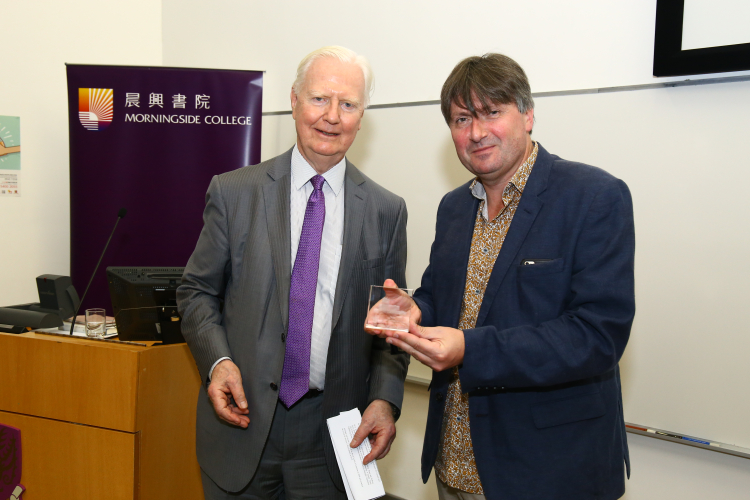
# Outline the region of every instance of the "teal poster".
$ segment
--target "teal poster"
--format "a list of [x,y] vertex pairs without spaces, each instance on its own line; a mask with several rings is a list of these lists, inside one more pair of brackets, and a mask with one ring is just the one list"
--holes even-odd
[[0,170],[20,170],[21,166],[21,156],[20,151],[21,147],[20,138],[20,117],[4,116],[0,115]]
[[19,196],[19,178],[21,166],[20,117],[17,117],[0,115],[0,197],[15,196]]

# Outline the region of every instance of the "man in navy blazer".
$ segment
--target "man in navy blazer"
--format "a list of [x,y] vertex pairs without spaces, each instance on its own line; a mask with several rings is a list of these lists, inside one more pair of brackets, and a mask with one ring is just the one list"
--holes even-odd
[[618,364],[627,343],[634,315],[634,231],[631,195],[624,182],[597,168],[559,158],[532,141],[533,103],[527,77],[515,61],[499,54],[468,58],[457,65],[442,88],[441,105],[461,162],[477,178],[445,195],[438,208],[435,239],[420,288],[415,292],[410,333],[374,331],[433,369],[427,426],[422,457],[422,479],[426,482],[435,466],[440,499],[617,499],[624,493],[625,469],[629,467]]

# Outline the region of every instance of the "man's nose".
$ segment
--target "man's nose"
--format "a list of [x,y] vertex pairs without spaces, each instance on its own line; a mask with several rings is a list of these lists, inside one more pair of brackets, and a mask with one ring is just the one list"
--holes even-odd
[[325,116],[326,121],[334,124],[340,122],[340,114],[339,116],[340,106],[339,101],[335,99],[331,99],[328,104],[326,109]]
[[482,120],[478,119],[474,119],[471,123],[470,137],[473,142],[480,142],[483,138],[487,136],[486,128]]

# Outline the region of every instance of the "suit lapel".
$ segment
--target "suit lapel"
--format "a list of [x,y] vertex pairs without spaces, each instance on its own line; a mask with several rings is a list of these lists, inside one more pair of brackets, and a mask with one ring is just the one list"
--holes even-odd
[[543,204],[539,196],[546,188],[551,168],[552,159],[550,154],[540,145],[536,161],[523,192],[519,205],[514,216],[500,252],[495,262],[483,299],[477,319],[476,326],[482,326],[500,286],[510,267],[518,264],[517,255]]
[[263,186],[263,191],[268,235],[270,243],[275,277],[277,285],[277,296],[285,331],[288,325],[288,305],[291,271],[290,203],[291,149],[288,152],[278,157],[268,174],[272,181]]
[[367,193],[362,186],[366,180],[359,171],[347,159],[346,166],[344,213],[343,244],[334,301],[332,321],[332,331],[334,331],[341,314],[342,309],[359,250],[365,211],[367,203]]
[[447,320],[446,324],[457,328],[459,323],[465,288],[471,246],[479,202],[471,193],[470,182],[461,188],[462,197],[458,202],[445,217],[449,225],[445,232],[451,240],[457,243],[455,254],[458,258],[450,269],[450,275],[446,281],[448,285],[446,288],[447,298],[444,303],[453,306],[446,316]]

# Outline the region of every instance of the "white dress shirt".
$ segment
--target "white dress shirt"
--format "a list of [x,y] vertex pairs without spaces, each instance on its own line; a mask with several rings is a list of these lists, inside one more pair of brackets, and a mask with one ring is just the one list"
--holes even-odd
[[[321,176],[325,179],[322,190],[325,198],[325,215],[321,245],[311,340],[310,369],[310,389],[324,390],[326,364],[332,326],[332,315],[343,241],[344,211],[344,183],[347,160],[343,159]],[[295,144],[292,154],[291,165],[290,208],[291,250],[291,269],[293,269],[299,244],[308,199],[314,190],[310,181],[317,173],[302,156]],[[228,357],[222,357],[216,361],[209,372],[209,381],[216,365]]]
[[[322,175],[325,180],[322,190],[325,198],[325,215],[321,245],[311,342],[310,367],[310,389],[324,390],[325,372],[329,342],[331,337],[333,307],[342,249],[344,218],[344,186],[346,162],[343,158],[339,163]],[[314,189],[309,179],[318,174],[300,154],[296,145],[292,151],[291,168],[290,218],[291,234],[291,269],[293,269],[301,234],[307,202]]]

